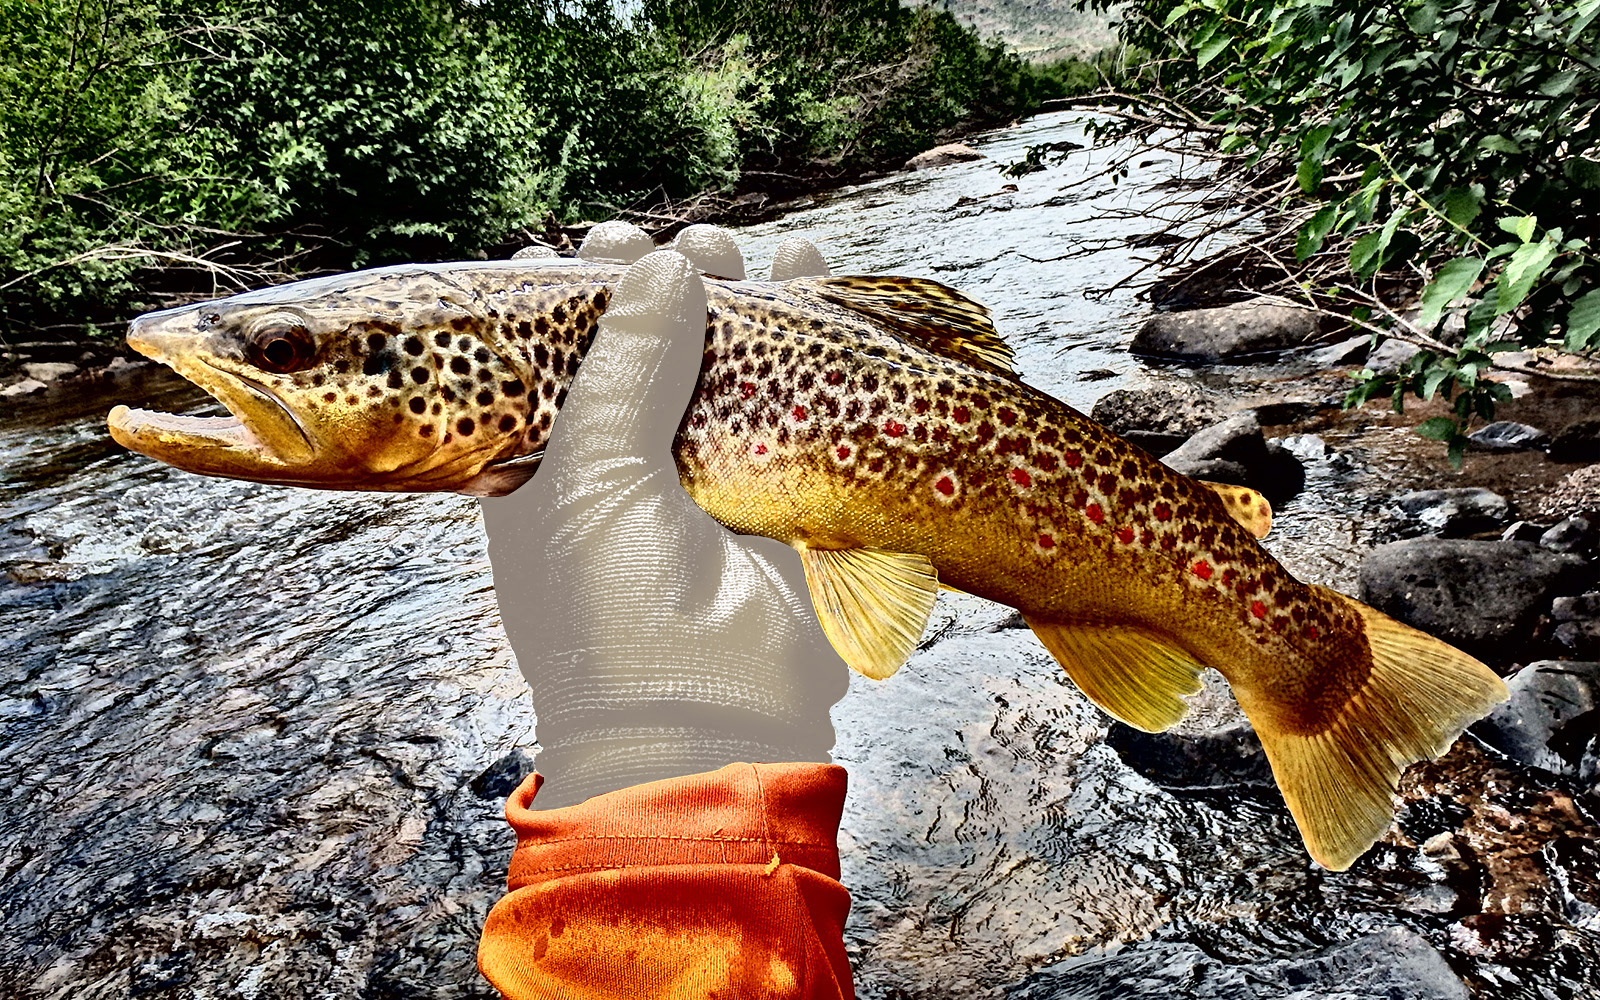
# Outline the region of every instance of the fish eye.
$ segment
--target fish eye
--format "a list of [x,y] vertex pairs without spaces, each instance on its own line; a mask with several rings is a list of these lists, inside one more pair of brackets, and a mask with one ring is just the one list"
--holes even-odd
[[278,374],[287,374],[307,368],[313,362],[314,344],[310,333],[304,325],[287,323],[271,323],[251,333],[246,346],[246,355],[249,362],[262,370]]

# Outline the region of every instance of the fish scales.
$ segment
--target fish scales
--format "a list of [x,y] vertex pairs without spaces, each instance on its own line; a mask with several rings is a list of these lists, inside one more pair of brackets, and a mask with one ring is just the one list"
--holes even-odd
[[[876,678],[892,673],[917,637],[938,582],[1016,607],[1078,686],[1109,712],[1142,729],[1164,729],[1179,719],[1205,665],[1221,671],[1255,726],[1309,850],[1328,867],[1345,868],[1388,827],[1400,768],[1439,751],[1506,694],[1502,683],[1477,661],[1340,594],[1295,580],[1255,541],[1271,512],[1253,491],[1199,483],[1179,474],[1012,374],[982,308],[942,285],[917,279],[831,278],[774,283],[710,280],[703,368],[673,446],[682,484],[696,503],[731,530],[777,538],[800,549],[823,626],[853,666]],[[195,472],[323,488],[506,493],[531,475],[622,271],[586,263],[509,262],[388,268],[297,283],[137,319],[129,342],[211,391],[234,416],[207,421],[117,408],[109,420],[123,444]],[[923,595],[911,619],[874,631],[874,614],[893,618],[890,585]]]

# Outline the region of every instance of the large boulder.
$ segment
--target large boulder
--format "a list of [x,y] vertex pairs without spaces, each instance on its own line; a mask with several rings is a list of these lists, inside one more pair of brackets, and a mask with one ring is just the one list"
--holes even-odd
[[1214,399],[1186,387],[1165,388],[1121,389],[1109,393],[1094,403],[1091,418],[1157,457],[1169,453],[1198,431],[1223,419],[1222,406]]
[[1526,764],[1571,777],[1578,776],[1582,756],[1593,733],[1592,717],[1600,706],[1600,662],[1544,661],[1530,663],[1506,679],[1511,698],[1475,727],[1474,732],[1497,749]]
[[916,155],[906,162],[906,169],[919,170],[975,160],[983,158],[983,154],[963,143],[950,143],[933,148]]
[[1304,486],[1304,467],[1295,455],[1280,444],[1266,442],[1254,414],[1241,411],[1196,433],[1161,460],[1170,468],[1194,478],[1249,487],[1259,490],[1272,502],[1278,503],[1291,497]]
[[1552,461],[1567,463],[1584,462],[1600,462],[1600,418],[1589,418],[1576,421],[1555,434],[1549,442],[1548,455]]
[[1501,662],[1518,657],[1540,616],[1549,610],[1553,596],[1579,593],[1594,574],[1584,560],[1572,555],[1552,552],[1532,543],[1512,541],[1485,541],[1423,537],[1378,546],[1367,555],[1360,568],[1360,597],[1375,608],[1483,659]]
[[1248,355],[1285,350],[1303,346],[1318,335],[1317,315],[1309,310],[1256,300],[1212,308],[1154,314],[1148,319],[1136,335],[1130,349],[1132,353],[1199,361],[1218,361]]

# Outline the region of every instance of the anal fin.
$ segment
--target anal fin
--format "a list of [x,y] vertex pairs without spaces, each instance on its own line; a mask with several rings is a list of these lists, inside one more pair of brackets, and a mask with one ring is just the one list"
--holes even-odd
[[870,678],[882,680],[896,672],[914,650],[932,612],[939,588],[936,572],[926,556],[868,548],[835,549],[800,548],[803,567],[817,617],[834,648],[852,669]]
[[1251,488],[1202,480],[1195,481],[1215,491],[1232,517],[1259,539],[1265,538],[1271,530],[1273,514],[1270,504],[1262,494]]
[[1029,626],[1082,692],[1108,713],[1131,726],[1149,732],[1165,731],[1182,719],[1188,708],[1184,699],[1201,691],[1200,675],[1206,667],[1158,632],[1130,625],[1059,623],[1024,616]]

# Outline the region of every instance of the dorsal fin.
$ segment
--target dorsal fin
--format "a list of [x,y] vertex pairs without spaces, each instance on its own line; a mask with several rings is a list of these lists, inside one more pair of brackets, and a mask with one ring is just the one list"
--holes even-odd
[[825,278],[799,279],[795,282],[809,288],[827,300],[885,325],[926,349],[1012,380],[1019,378],[1011,366],[1012,352],[996,333],[987,308],[946,285],[927,279],[892,276],[846,276]]

